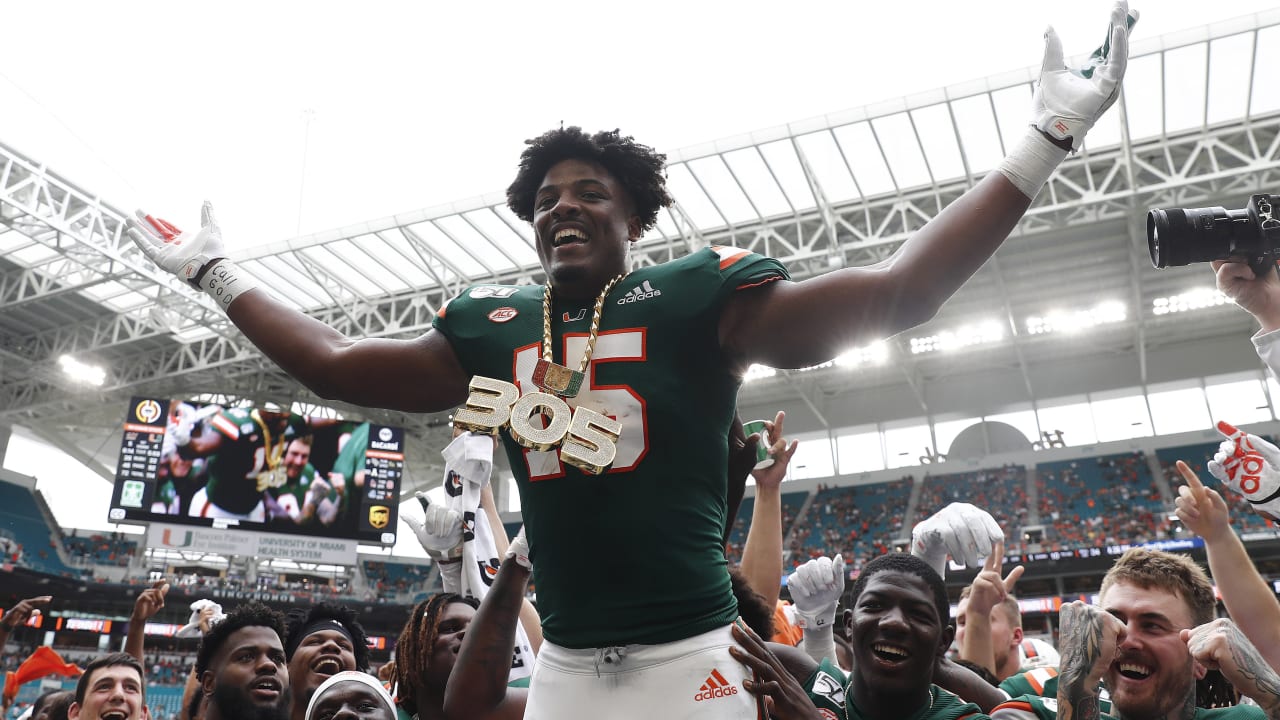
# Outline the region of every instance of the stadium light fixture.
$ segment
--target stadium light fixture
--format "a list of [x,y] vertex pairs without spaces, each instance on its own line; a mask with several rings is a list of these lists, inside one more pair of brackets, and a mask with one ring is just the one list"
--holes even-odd
[[751,364],[748,368],[744,375],[743,379],[744,383],[775,376],[777,373],[776,369],[760,364]]
[[1025,322],[1027,332],[1032,335],[1051,333],[1077,333],[1096,326],[1123,322],[1127,316],[1127,310],[1121,301],[1106,301],[1086,309],[1059,311],[1053,311],[1043,316],[1029,316]]
[[[845,352],[838,356],[834,360],[794,370],[798,373],[824,369],[834,367],[854,367],[862,365],[881,365],[887,361],[889,353],[888,345],[883,340],[872,343],[864,347],[856,348]],[[778,371],[771,367],[759,364],[752,364],[745,373],[743,379],[744,383],[750,382],[777,375]]]
[[993,320],[986,320],[964,325],[954,330],[943,331],[934,335],[911,338],[910,343],[911,354],[919,354],[937,351],[952,351],[975,345],[994,343],[1004,339],[1004,327],[1000,322]]
[[1181,294],[1155,298],[1152,304],[1152,311],[1154,315],[1160,315],[1206,309],[1232,303],[1233,302],[1217,289],[1201,287],[1193,289]]
[[105,370],[100,367],[82,363],[68,355],[63,354],[59,359],[59,364],[65,373],[75,381],[100,387],[105,381]]

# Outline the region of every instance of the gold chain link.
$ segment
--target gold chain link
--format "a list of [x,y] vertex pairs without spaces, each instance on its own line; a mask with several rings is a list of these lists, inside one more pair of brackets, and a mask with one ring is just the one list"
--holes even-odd
[[[616,284],[629,274],[624,272],[614,277],[607,283],[595,302],[586,349],[578,369],[578,373],[584,373],[591,359],[597,339],[599,327],[603,312],[603,306],[607,296]],[[552,292],[549,282],[544,286],[543,311],[543,327],[542,358],[549,363],[553,363],[551,319]]]

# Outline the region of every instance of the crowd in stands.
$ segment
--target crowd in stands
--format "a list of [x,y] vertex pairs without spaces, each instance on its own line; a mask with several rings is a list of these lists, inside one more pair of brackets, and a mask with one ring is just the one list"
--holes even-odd
[[418,593],[423,591],[430,574],[430,567],[413,564],[366,560],[362,563],[367,584],[376,594],[377,598],[384,600],[393,600],[408,594]]
[[1036,486],[1040,521],[1052,529],[1042,543],[1047,550],[1064,550],[1139,542],[1155,537],[1168,538],[1174,530],[1169,518],[1168,502],[1161,495],[1145,453],[1139,452],[1102,456],[1097,458],[1045,463],[1037,466]]
[[[1163,478],[1172,485],[1180,480],[1174,463],[1181,459],[1189,465],[1191,469],[1202,476],[1208,476],[1207,461],[1219,450],[1219,442],[1160,449],[1157,453]],[[1235,493],[1225,493],[1224,498],[1230,510],[1233,528],[1238,532],[1264,531],[1277,529],[1274,521],[1254,513],[1248,501],[1242,496]]]
[[810,558],[839,553],[855,566],[862,560],[891,551],[895,540],[902,538],[904,520],[914,478],[907,476],[895,481],[856,486],[834,487],[819,485],[805,520],[806,533],[802,530],[794,534],[791,541],[792,563],[797,566]]
[[70,557],[100,565],[127,566],[137,551],[137,542],[123,537],[120,533],[96,534],[81,537],[73,529],[70,535],[63,536],[63,545]]
[[1022,551],[1023,527],[1027,524],[1029,508],[1027,492],[1027,469],[1021,465],[1007,465],[998,468],[924,477],[917,505],[914,521],[919,523],[937,509],[954,502],[969,502],[988,511],[1006,531],[1008,539],[1006,551]]

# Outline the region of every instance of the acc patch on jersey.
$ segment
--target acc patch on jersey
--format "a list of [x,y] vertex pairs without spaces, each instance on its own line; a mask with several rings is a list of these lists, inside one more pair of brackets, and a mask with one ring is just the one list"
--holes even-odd
[[509,306],[505,306],[491,311],[488,315],[489,320],[496,323],[504,323],[509,321],[517,316],[519,312],[514,308]]

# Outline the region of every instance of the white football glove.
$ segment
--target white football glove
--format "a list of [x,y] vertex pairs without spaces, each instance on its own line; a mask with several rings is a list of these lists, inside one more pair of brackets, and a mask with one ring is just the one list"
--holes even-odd
[[193,284],[200,270],[213,260],[226,257],[225,247],[210,203],[206,200],[201,209],[201,229],[196,232],[183,232],[168,222],[148,215],[140,210],[136,211],[136,218],[128,218],[128,234],[146,256],[159,267]]
[[530,551],[528,542],[526,538],[524,525],[522,525],[516,537],[512,539],[507,550],[506,557],[514,558],[519,565],[527,569],[532,569],[532,564],[530,558]]
[[419,491],[415,494],[424,510],[424,520],[420,522],[411,515],[404,515],[405,520],[417,537],[421,545],[430,557],[437,562],[450,562],[461,558],[463,541],[462,514],[443,505],[431,503],[424,492]]
[[1004,535],[999,525],[989,513],[969,503],[952,503],[915,526],[912,531],[912,554],[928,562],[945,579],[946,559],[949,554],[958,564],[968,567],[981,566],[981,559],[989,554],[993,543],[1003,541]]
[[834,559],[823,557],[812,559],[799,567],[787,580],[796,613],[798,627],[818,629],[832,627],[837,606],[845,585],[845,566],[841,555],[837,554]]
[[1232,491],[1243,496],[1257,514],[1280,521],[1280,448],[1255,435],[1245,433],[1224,422],[1218,422],[1219,431],[1230,438],[1223,441],[1213,459],[1207,465],[1209,472]]
[[1078,151],[1087,132],[1118,97],[1127,64],[1130,21],[1137,22],[1138,11],[1129,12],[1126,0],[1119,0],[1111,11],[1108,37],[1081,68],[1069,69],[1065,67],[1061,41],[1051,26],[1045,32],[1045,48],[1040,77],[1034,92],[1032,125],[1059,141],[1070,138],[1073,151]]

